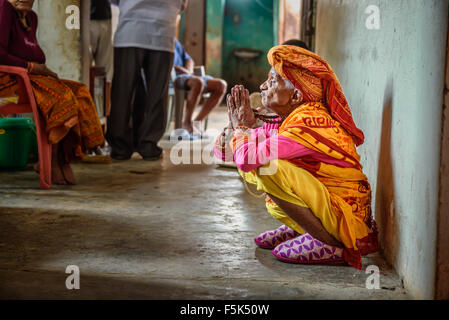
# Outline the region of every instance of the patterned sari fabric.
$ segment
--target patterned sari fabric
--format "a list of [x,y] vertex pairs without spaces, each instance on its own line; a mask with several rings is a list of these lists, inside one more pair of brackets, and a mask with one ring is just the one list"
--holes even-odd
[[[94,103],[88,90],[82,83],[66,80],[61,80],[50,77],[38,75],[30,75],[31,83],[38,107],[42,115],[46,122],[46,129],[50,143],[55,144],[61,142],[65,152],[67,160],[78,159],[84,157],[84,151],[104,144],[104,136]],[[0,96],[8,96],[18,94],[19,85],[15,77],[0,72]]]
[[273,47],[268,54],[268,59],[270,64],[276,71],[280,75],[291,82],[296,88],[300,89],[304,96],[305,102],[325,102],[333,119],[339,122],[344,129],[351,135],[354,141],[357,146],[363,144],[364,140],[364,136],[362,131],[355,126],[350,109],[337,77],[326,61],[317,55],[305,49],[294,46],[283,45]]
[[361,256],[378,250],[376,226],[371,214],[371,190],[369,182],[363,173],[359,155],[358,155],[352,138],[338,121],[333,120],[323,103],[305,103],[295,110],[282,124],[279,134],[288,137],[309,148],[323,154],[350,163],[353,168],[345,168],[320,162],[312,158],[306,157],[289,160],[295,166],[306,170],[322,183],[329,193],[331,210],[338,222],[333,229],[339,240],[346,246],[345,258],[348,263],[356,267],[361,267]]

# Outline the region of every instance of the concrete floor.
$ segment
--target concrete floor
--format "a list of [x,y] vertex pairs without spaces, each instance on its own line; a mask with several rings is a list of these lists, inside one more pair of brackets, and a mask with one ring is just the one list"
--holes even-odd
[[[368,274],[350,267],[293,265],[277,261],[268,250],[257,248],[252,237],[266,230],[278,227],[279,223],[266,213],[263,200],[254,198],[248,194],[234,169],[220,168],[216,165],[173,165],[169,159],[171,142],[160,143],[164,148],[164,159],[156,162],[144,162],[137,156],[128,161],[108,164],[73,164],[78,181],[77,186],[54,186],[50,191],[40,190],[38,176],[29,167],[26,171],[0,173],[0,299],[260,299],[409,299],[399,279],[378,254],[365,257],[363,261],[365,267],[372,264],[378,265],[384,274],[380,278],[381,290],[367,290],[365,284]],[[80,268],[81,290],[66,290],[67,265],[76,265]],[[225,111],[221,109],[211,117],[210,127],[222,128]]]

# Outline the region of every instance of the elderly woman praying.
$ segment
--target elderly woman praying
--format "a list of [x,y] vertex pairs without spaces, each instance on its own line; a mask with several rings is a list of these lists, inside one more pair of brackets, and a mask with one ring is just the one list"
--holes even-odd
[[[45,120],[49,142],[53,145],[52,158],[52,182],[56,184],[75,184],[76,182],[73,172],[69,164],[70,160],[83,157],[83,152],[104,144],[104,136],[96,110],[88,89],[82,83],[59,79],[56,73],[47,68],[45,55],[40,47],[36,37],[38,21],[37,14],[31,9],[35,0],[0,0],[0,64],[20,67],[28,69],[32,87],[38,107]],[[19,85],[16,79],[8,74],[0,73],[0,96],[6,96],[18,94]]]
[[[254,113],[250,106],[248,90],[241,86],[235,86],[227,97],[229,125],[217,139],[214,150],[217,157],[224,160],[234,160],[244,181],[255,186],[266,194],[265,201],[268,212],[283,224],[280,228],[262,233],[254,239],[258,246],[271,249],[276,258],[285,262],[307,264],[347,264],[361,269],[361,256],[378,251],[377,230],[371,215],[371,188],[363,172],[356,146],[364,142],[363,132],[354,124],[351,112],[337,77],[328,64],[319,56],[305,49],[289,45],[281,45],[271,49],[268,54],[268,61],[272,67],[265,82],[261,86],[262,102],[265,108],[274,112],[273,116],[262,116]],[[254,128],[257,116],[266,122],[261,128]]]

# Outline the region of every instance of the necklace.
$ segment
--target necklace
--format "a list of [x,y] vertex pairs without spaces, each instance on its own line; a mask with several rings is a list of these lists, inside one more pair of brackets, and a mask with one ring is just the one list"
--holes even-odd
[[29,32],[31,29],[31,27],[28,19],[26,15],[20,14],[16,9],[15,11],[18,18],[19,18],[20,24],[25,31]]

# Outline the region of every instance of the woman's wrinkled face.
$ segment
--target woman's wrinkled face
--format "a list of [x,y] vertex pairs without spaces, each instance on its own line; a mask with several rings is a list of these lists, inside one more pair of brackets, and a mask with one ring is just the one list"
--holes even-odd
[[32,10],[33,4],[34,4],[34,0],[8,0],[14,7],[17,10],[25,13]]
[[301,91],[294,87],[290,81],[282,77],[272,68],[271,68],[266,81],[260,86],[263,106],[272,110],[280,116],[284,118],[286,117],[301,104],[303,97]]

